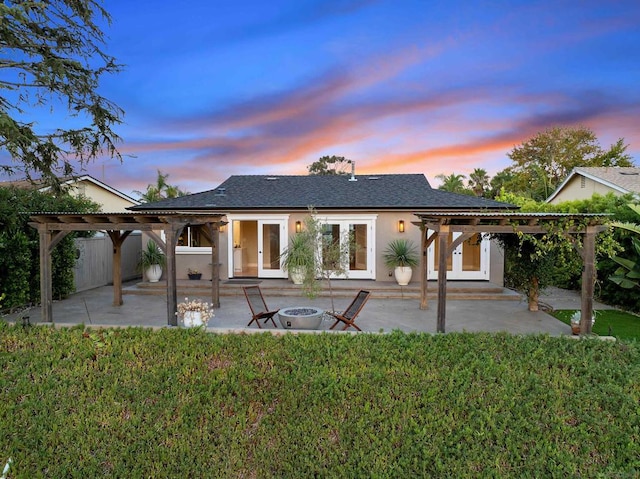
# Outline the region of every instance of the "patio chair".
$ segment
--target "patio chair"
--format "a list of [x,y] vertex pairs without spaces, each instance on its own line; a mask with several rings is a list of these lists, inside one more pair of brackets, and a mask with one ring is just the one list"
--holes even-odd
[[343,331],[350,327],[353,327],[359,331],[363,331],[355,324],[355,320],[369,298],[371,293],[368,291],[360,290],[352,302],[343,313],[331,312],[326,312],[337,320],[329,329],[334,329],[340,322],[344,323]]
[[277,329],[277,325],[272,317],[280,310],[269,310],[267,306],[259,286],[248,286],[243,288],[244,293],[248,302],[253,317],[246,327],[248,327],[255,321],[259,328],[263,328],[262,327],[259,321],[264,318],[264,325],[270,320]]

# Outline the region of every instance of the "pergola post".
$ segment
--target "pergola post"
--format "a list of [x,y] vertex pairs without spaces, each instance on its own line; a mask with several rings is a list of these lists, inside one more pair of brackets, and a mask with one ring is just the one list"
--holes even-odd
[[426,310],[428,306],[428,249],[437,237],[437,232],[435,231],[429,235],[429,228],[422,224],[421,228],[422,232],[421,259],[421,300],[420,309]]
[[40,289],[41,311],[42,322],[52,322],[52,274],[51,251],[52,233],[47,228],[47,224],[39,225],[39,249],[40,271]]
[[112,275],[113,285],[113,292],[114,296],[113,303],[114,306],[120,306],[123,304],[122,291],[122,245],[124,241],[129,235],[131,231],[122,232],[118,230],[112,230],[107,232],[112,242],[113,248],[113,271]]
[[165,229],[166,247],[165,256],[166,254],[166,269],[167,291],[167,304],[168,326],[178,326],[177,311],[177,291],[176,268],[176,260],[175,251],[179,237],[183,229],[184,225],[179,223],[170,222]]
[[219,248],[219,227],[217,223],[213,224],[209,223],[208,226],[211,238],[211,243],[212,249],[211,253],[212,273],[212,279],[211,283],[212,291],[212,308],[220,308],[220,289],[219,291],[220,273]]
[[586,231],[583,235],[583,245],[582,249],[583,259],[583,264],[581,300],[581,308],[580,335],[590,334],[592,329],[593,301],[595,278],[595,243],[597,232],[597,228],[593,226],[587,226]]
[[427,274],[428,276],[428,270],[427,259],[428,261],[427,251],[428,247],[427,242],[428,229],[423,225],[421,227],[421,261],[420,268],[421,290],[421,298],[420,309],[425,311],[428,307],[427,291],[428,281]]
[[449,237],[449,225],[441,225],[437,233],[438,249],[438,295],[437,318],[437,333],[445,333],[446,302],[447,274],[448,241]]

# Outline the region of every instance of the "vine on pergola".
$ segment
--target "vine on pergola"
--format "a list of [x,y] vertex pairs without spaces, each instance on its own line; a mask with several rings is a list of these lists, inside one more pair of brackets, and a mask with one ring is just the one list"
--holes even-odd
[[[574,216],[564,219],[560,218],[553,221],[544,221],[539,224],[547,232],[540,234],[523,233],[514,225],[514,234],[508,234],[500,233],[492,235],[502,246],[505,251],[505,284],[527,295],[529,311],[537,311],[539,307],[539,296],[541,290],[551,285],[558,271],[568,268],[573,264],[581,263],[579,257],[583,246],[581,235],[576,233],[585,230],[593,220],[593,216],[577,220]],[[609,257],[621,250],[621,246],[614,238],[610,228],[597,235],[596,248],[596,257]]]

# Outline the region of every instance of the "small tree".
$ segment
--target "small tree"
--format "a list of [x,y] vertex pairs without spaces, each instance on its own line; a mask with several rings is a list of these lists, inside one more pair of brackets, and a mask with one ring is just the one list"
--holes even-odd
[[346,157],[333,155],[331,156],[324,156],[315,162],[308,166],[308,171],[310,175],[344,175],[349,174],[352,161],[345,158]]
[[[574,242],[570,241],[565,233],[569,229],[580,229],[581,225],[559,219],[547,225],[548,232],[544,234],[498,234],[494,236],[505,249],[505,284],[527,295],[529,303],[529,309],[533,311],[538,310],[539,291],[550,285],[558,285],[558,280],[568,281],[576,274],[579,280],[583,264],[575,248],[580,246],[578,238],[574,238]],[[514,195],[502,193],[496,200],[521,206],[520,212],[609,213],[604,205],[598,205],[599,199],[563,203],[559,205],[553,205]],[[596,257],[607,258],[621,248],[611,233],[607,231],[599,234],[596,243]],[[613,195],[606,200],[614,200]]]
[[[304,250],[308,260],[296,265],[302,268],[303,276],[303,292],[310,298],[316,298],[321,288],[321,281],[326,279],[330,294],[332,310],[335,310],[331,278],[336,275],[346,277],[348,273],[350,257],[355,250],[355,242],[350,234],[345,237],[337,237],[332,230],[317,217],[317,213],[313,207],[309,207],[309,214],[304,220],[304,226],[301,232],[297,234],[296,242],[299,248]],[[287,262],[286,252],[283,256],[283,262]]]

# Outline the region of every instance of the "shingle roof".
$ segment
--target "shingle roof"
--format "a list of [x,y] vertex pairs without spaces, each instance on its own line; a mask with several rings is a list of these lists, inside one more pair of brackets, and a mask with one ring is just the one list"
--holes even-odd
[[595,179],[599,179],[609,183],[629,192],[640,193],[640,168],[634,167],[580,167],[575,169],[576,172]]
[[549,197],[546,201],[550,203],[577,174],[607,186],[623,194],[628,193],[633,193],[640,194],[640,168],[634,167],[575,167],[564,180]]
[[231,176],[216,189],[177,198],[137,206],[130,209],[139,210],[177,209],[182,210],[204,209],[211,210],[277,209],[306,209],[310,206],[320,209],[473,209],[494,209],[515,208],[508,204],[468,195],[457,194],[431,188],[424,174],[391,174],[389,175],[357,175],[354,182],[349,175],[306,175],[302,176],[248,175]]

